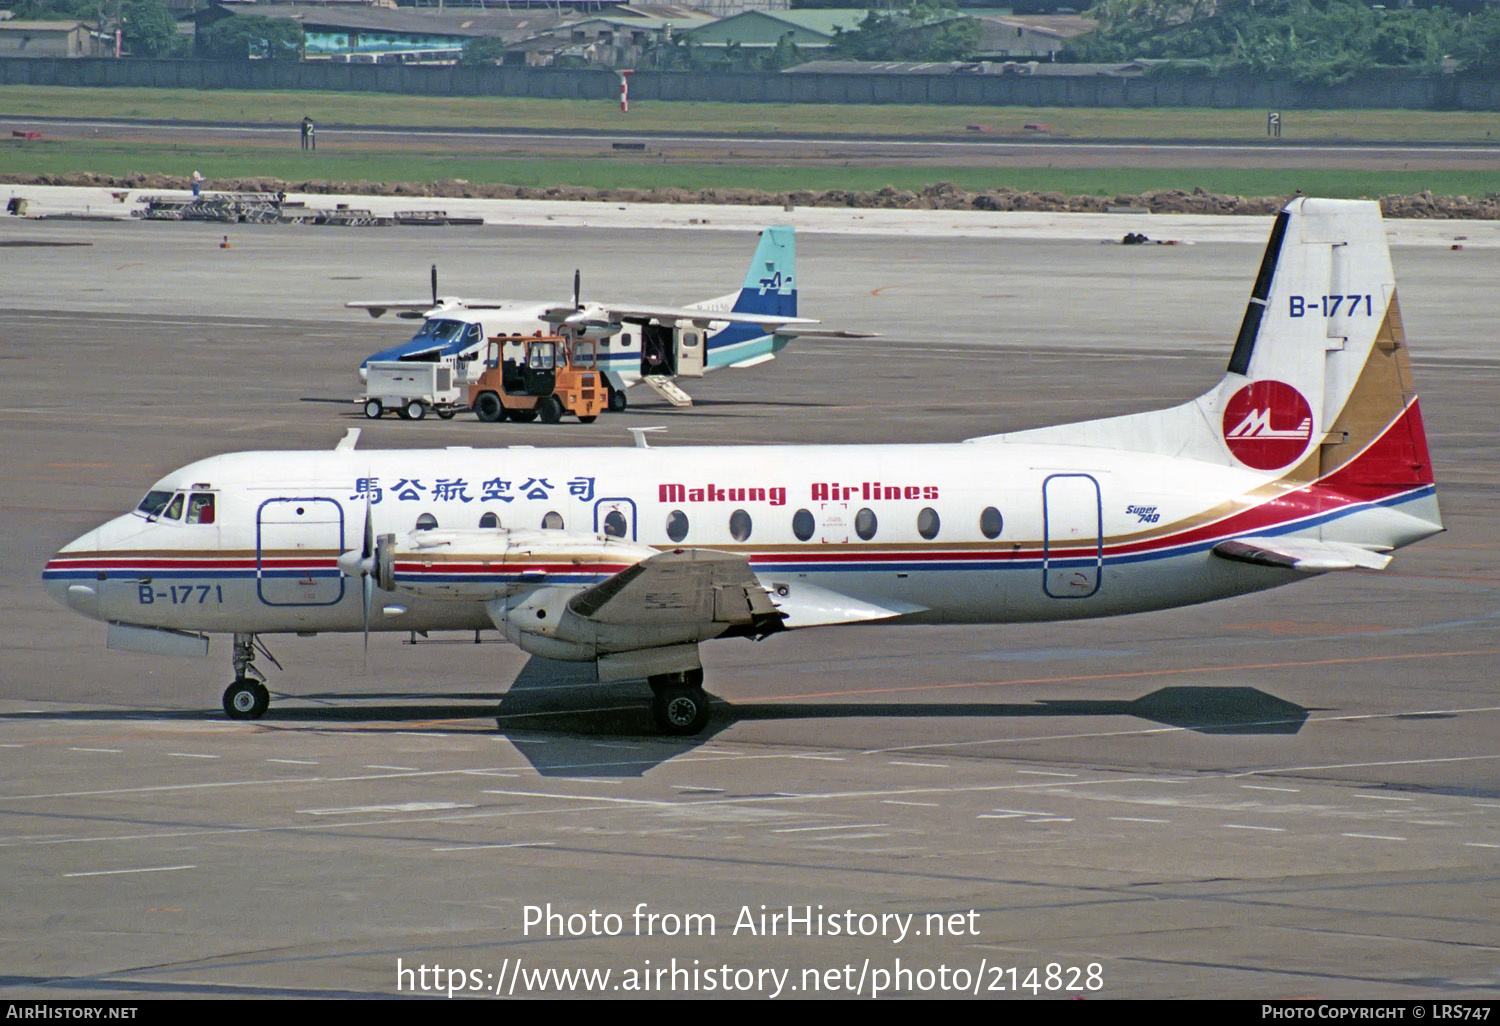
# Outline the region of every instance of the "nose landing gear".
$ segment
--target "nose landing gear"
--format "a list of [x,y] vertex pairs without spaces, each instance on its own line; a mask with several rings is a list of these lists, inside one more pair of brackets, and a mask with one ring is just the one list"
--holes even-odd
[[256,651],[262,654],[280,670],[282,666],[254,634],[235,633],[232,660],[236,678],[223,693],[223,707],[229,718],[239,720],[260,718],[269,707],[270,694],[264,683],[265,677],[253,664]]

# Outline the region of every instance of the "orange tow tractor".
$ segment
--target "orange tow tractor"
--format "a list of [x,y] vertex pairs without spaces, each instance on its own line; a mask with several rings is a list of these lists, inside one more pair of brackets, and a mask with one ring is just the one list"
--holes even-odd
[[480,421],[497,422],[505,418],[522,423],[538,419],[545,423],[557,423],[566,411],[575,414],[582,423],[592,423],[607,406],[608,394],[602,373],[598,370],[596,341],[556,336],[532,336],[512,335],[489,338],[484,372],[469,388],[469,403]]

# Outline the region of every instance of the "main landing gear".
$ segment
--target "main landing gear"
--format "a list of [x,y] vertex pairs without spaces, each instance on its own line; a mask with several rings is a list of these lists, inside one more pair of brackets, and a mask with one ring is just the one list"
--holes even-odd
[[232,720],[259,719],[269,707],[270,694],[264,683],[265,677],[253,664],[256,651],[262,654],[280,670],[282,666],[254,634],[235,633],[232,658],[236,679],[225,691],[223,697],[223,709]]
[[710,710],[708,696],[702,687],[703,670],[698,668],[683,672],[652,675],[647,680],[653,691],[652,714],[657,725],[666,735],[687,736],[700,733],[707,724]]

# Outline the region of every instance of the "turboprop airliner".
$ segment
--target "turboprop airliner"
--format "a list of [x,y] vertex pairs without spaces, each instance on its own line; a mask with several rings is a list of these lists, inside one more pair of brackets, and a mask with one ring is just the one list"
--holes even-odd
[[817,321],[797,316],[794,231],[789,226],[764,229],[741,288],[732,293],[680,307],[631,303],[582,302],[576,272],[572,304],[533,301],[465,299],[438,296],[436,267],[432,272],[432,299],[355,301],[345,304],[379,317],[389,310],[424,321],[411,340],[370,355],[360,367],[362,381],[369,361],[454,361],[461,379],[472,382],[482,371],[487,339],[500,335],[564,332],[574,337],[598,339],[598,365],[609,385],[609,408],[617,413],[627,407],[626,389],[644,381],[675,405],[691,405],[691,398],[676,383],[677,379],[694,378],[721,367],[748,367],[773,359],[796,334],[806,334]]
[[1272,588],[1335,571],[1385,568],[1393,551],[1443,530],[1385,235],[1376,203],[1297,198],[1277,216],[1223,379],[1203,396],[1165,410],[929,445],[455,449],[360,451],[348,437],[333,450],[220,454],[179,469],[152,485],[138,508],[73,541],[45,566],[46,587],[71,610],[108,623],[111,647],[204,656],[212,633],[231,634],[235,679],[222,696],[229,717],[256,718],[270,699],[255,661],[267,633],[495,630],[530,654],[593,663],[602,681],[645,680],[657,723],[667,733],[697,733],[709,717],[699,646],[720,637],[768,638],[799,627],[870,623],[969,624],[1072,619],[1164,609]]

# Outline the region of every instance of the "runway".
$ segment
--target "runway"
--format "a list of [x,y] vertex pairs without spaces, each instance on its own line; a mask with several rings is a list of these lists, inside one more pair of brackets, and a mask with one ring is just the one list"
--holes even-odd
[[[1007,125],[1003,108],[990,117],[997,125],[975,125],[974,134],[953,138],[895,138],[831,134],[777,135],[647,132],[629,130],[434,129],[405,126],[358,126],[318,123],[317,132],[325,149],[408,148],[518,157],[605,156],[619,158],[622,144],[653,160],[743,163],[836,161],[857,165],[1037,168],[1041,167],[1264,168],[1345,168],[1362,171],[1500,169],[1500,147],[1482,142],[1421,144],[1281,139],[1250,143],[1184,140],[1079,139],[1005,136],[1020,130],[1020,123]],[[285,140],[290,145],[297,141],[296,125],[217,124],[180,121],[22,117],[6,121],[24,130],[43,130],[53,138],[163,143],[168,145]]]
[[217,705],[231,672],[224,638],[200,661],[106,652],[103,626],[62,611],[41,590],[40,565],[66,541],[134,504],[157,476],[201,456],[235,449],[332,447],[350,426],[364,429],[360,446],[630,445],[625,426],[667,425],[652,443],[936,441],[1171,404],[1196,396],[1221,375],[1264,244],[1238,222],[1194,227],[1193,245],[1122,247],[1081,220],[1047,238],[1039,224],[999,217],[982,232],[913,219],[903,235],[798,224],[802,313],[882,338],[798,342],[767,366],[715,374],[689,386],[699,404],[680,412],[632,393],[632,408],[589,427],[363,420],[353,403],[359,359],[409,333],[411,324],[341,309],[345,299],[424,294],[428,264],[439,263],[444,292],[561,298],[579,266],[586,296],[678,303],[728,291],[743,275],[754,232],[721,224],[618,228],[600,208],[591,224],[497,224],[454,230],[236,227],[227,251],[214,225],[0,220],[8,273],[0,281],[0,444],[6,454],[0,537],[0,728],[1,994],[8,998],[390,996],[400,993],[801,996],[1493,998],[1500,988],[1500,727],[1497,534],[1500,248],[1400,242],[1392,249],[1448,533],[1400,552],[1387,572],[1337,575],[1216,605],[1102,621],[1008,627],[823,629],[704,647],[708,691],[719,700],[706,735],[685,742],[653,736],[642,688],[590,685],[498,643],[375,635],[366,662],[359,637],[271,638],[273,706],[261,722],[228,722]]

